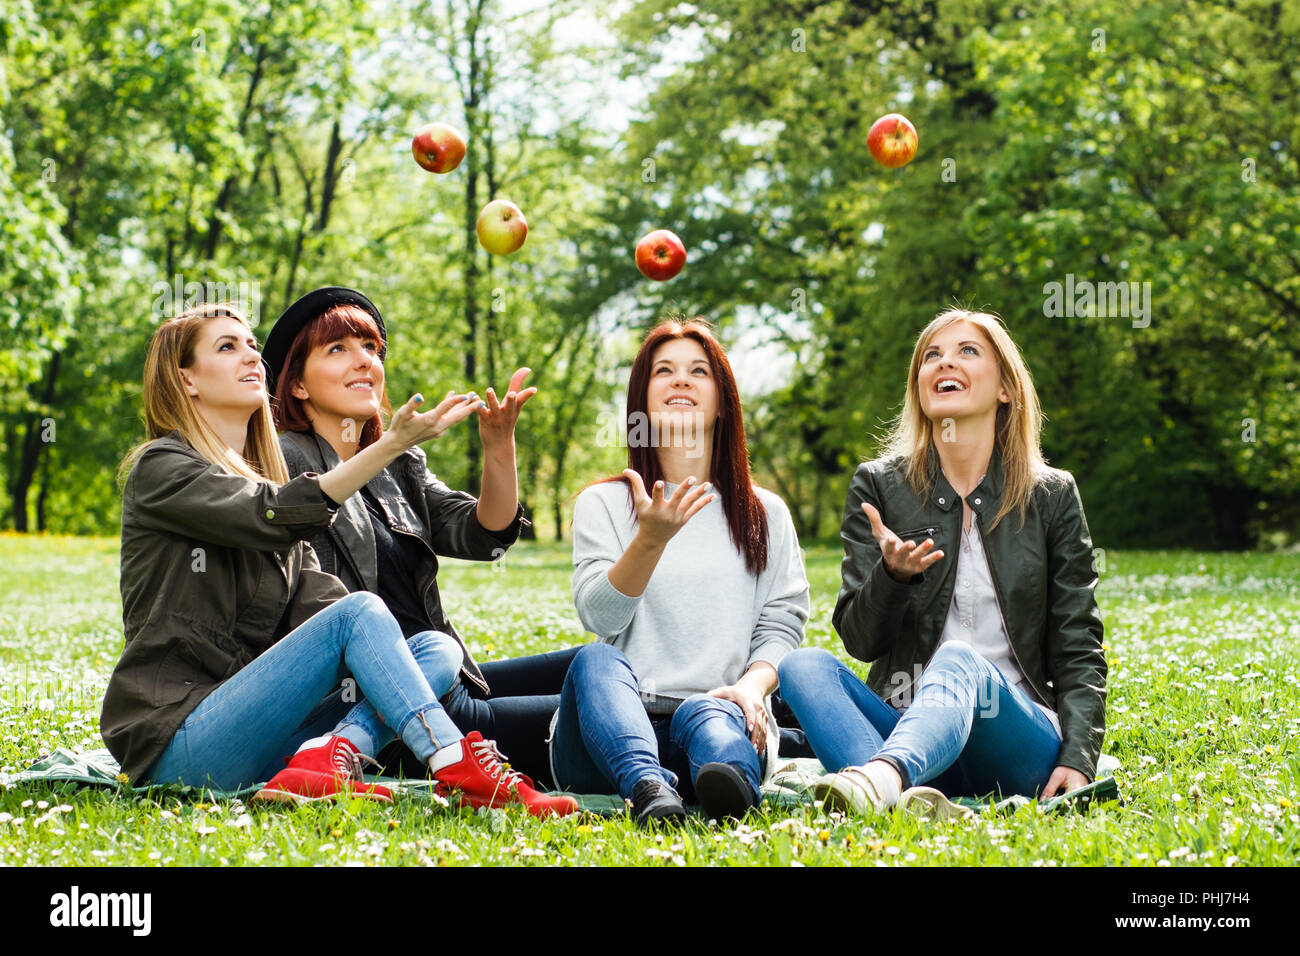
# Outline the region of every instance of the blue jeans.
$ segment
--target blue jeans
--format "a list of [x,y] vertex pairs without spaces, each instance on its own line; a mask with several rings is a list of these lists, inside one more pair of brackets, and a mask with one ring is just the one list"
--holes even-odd
[[357,700],[331,732],[350,739],[363,754],[371,755],[397,734],[424,763],[436,750],[459,741],[463,736],[438,702],[457,674],[464,654],[453,639],[437,632],[425,632],[406,642],[395,619],[376,595],[358,591],[344,597],[298,627],[212,691],[187,717],[147,775],[148,782],[205,785],[231,790],[268,779],[300,742],[324,731],[314,724],[349,687],[338,687],[350,675],[354,680]]
[[929,783],[951,796],[982,796],[995,793],[1034,795],[1046,782],[1054,768],[1061,741],[1050,721],[1022,691],[1009,684],[998,669],[965,644],[942,644],[916,684],[912,704],[901,714],[881,699],[832,654],[818,648],[801,649],[785,657],[778,669],[783,695],[800,720],[815,753],[827,770],[838,771],[880,757],[899,769],[905,786]]
[[[478,687],[462,679],[455,680],[441,701],[449,716],[463,732],[479,731],[485,739],[495,740],[513,768],[523,772],[544,789],[553,789],[547,742],[550,721],[559,706],[561,689],[570,664],[580,648],[575,647],[540,654],[483,663],[480,669],[490,688],[490,696],[484,697]],[[406,747],[392,747],[380,757],[389,773],[399,773],[409,777],[423,775],[424,770]]]
[[559,788],[582,793],[617,793],[630,800],[636,784],[644,778],[658,779],[675,788],[686,802],[694,801],[694,783],[702,766],[713,761],[739,766],[757,796],[764,768],[747,732],[743,712],[734,702],[701,694],[687,698],[669,718],[648,716],[640,696],[638,680],[624,653],[611,645],[599,643],[582,646],[570,666],[563,687],[550,753],[555,782]]

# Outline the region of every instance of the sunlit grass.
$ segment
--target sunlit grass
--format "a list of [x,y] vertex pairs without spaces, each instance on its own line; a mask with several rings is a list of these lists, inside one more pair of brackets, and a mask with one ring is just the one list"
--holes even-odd
[[[152,799],[95,790],[22,788],[0,791],[0,862],[23,865],[305,864],[892,865],[904,864],[1127,865],[1294,865],[1300,833],[1300,695],[1296,648],[1300,634],[1300,558],[1286,554],[1107,553],[1099,598],[1106,623],[1110,682],[1106,750],[1122,762],[1118,781],[1125,800],[1079,815],[1046,817],[1026,807],[1009,816],[984,815],[970,823],[924,824],[902,816],[848,820],[816,810],[754,812],[743,823],[719,826],[696,820],[676,832],[649,833],[620,818],[585,817],[543,822],[512,812],[473,813],[410,800],[386,807],[359,801],[296,809],[248,807],[239,801]],[[19,771],[53,748],[99,749],[98,704],[121,645],[116,540],[0,536],[0,771]],[[548,544],[517,546],[500,567],[447,561],[439,579],[449,612],[480,660],[564,647],[584,639],[570,602],[568,549]],[[808,642],[843,654],[829,624],[838,581],[839,553],[818,547],[806,555],[814,602]]]

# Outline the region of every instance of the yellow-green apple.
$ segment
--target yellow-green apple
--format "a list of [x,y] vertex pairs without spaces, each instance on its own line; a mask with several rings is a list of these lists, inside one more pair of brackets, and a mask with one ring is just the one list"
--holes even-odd
[[911,161],[915,155],[918,147],[918,135],[914,126],[906,117],[896,113],[890,113],[878,119],[870,128],[867,139],[868,148],[874,158],[883,165],[889,168],[901,167]]
[[646,277],[656,281],[665,281],[671,279],[680,272],[686,262],[686,251],[683,243],[672,231],[660,229],[651,232],[642,238],[635,247],[635,260],[638,268]]
[[495,199],[484,207],[478,216],[476,229],[479,240],[484,249],[492,254],[499,255],[511,254],[519,249],[524,243],[527,236],[528,226],[525,217],[517,205],[507,199]]
[[417,163],[425,170],[436,173],[446,173],[455,169],[462,161],[466,153],[466,143],[464,137],[454,128],[446,124],[436,122],[427,124],[418,130],[412,141],[412,152]]

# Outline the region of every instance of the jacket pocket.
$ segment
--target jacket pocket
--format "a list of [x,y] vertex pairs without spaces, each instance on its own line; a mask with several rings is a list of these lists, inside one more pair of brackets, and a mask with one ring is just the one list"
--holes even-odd
[[186,641],[176,640],[167,650],[160,661],[155,674],[151,696],[154,705],[160,707],[180,702],[190,694],[197,682],[204,678],[202,665]]
[[900,539],[909,540],[923,541],[927,538],[932,538],[936,540],[941,536],[941,529],[938,527],[934,525],[915,529],[908,531],[894,532]]

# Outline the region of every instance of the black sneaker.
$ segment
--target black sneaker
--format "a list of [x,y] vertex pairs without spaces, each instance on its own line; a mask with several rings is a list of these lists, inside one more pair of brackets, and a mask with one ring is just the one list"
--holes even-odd
[[648,777],[638,782],[633,789],[632,812],[638,825],[644,825],[652,821],[661,821],[667,823],[681,822],[686,817],[686,809],[679,796],[664,782],[656,778]]
[[707,817],[718,820],[743,817],[747,811],[757,805],[756,796],[742,770],[734,764],[716,762],[706,764],[700,769],[695,782],[696,795]]

